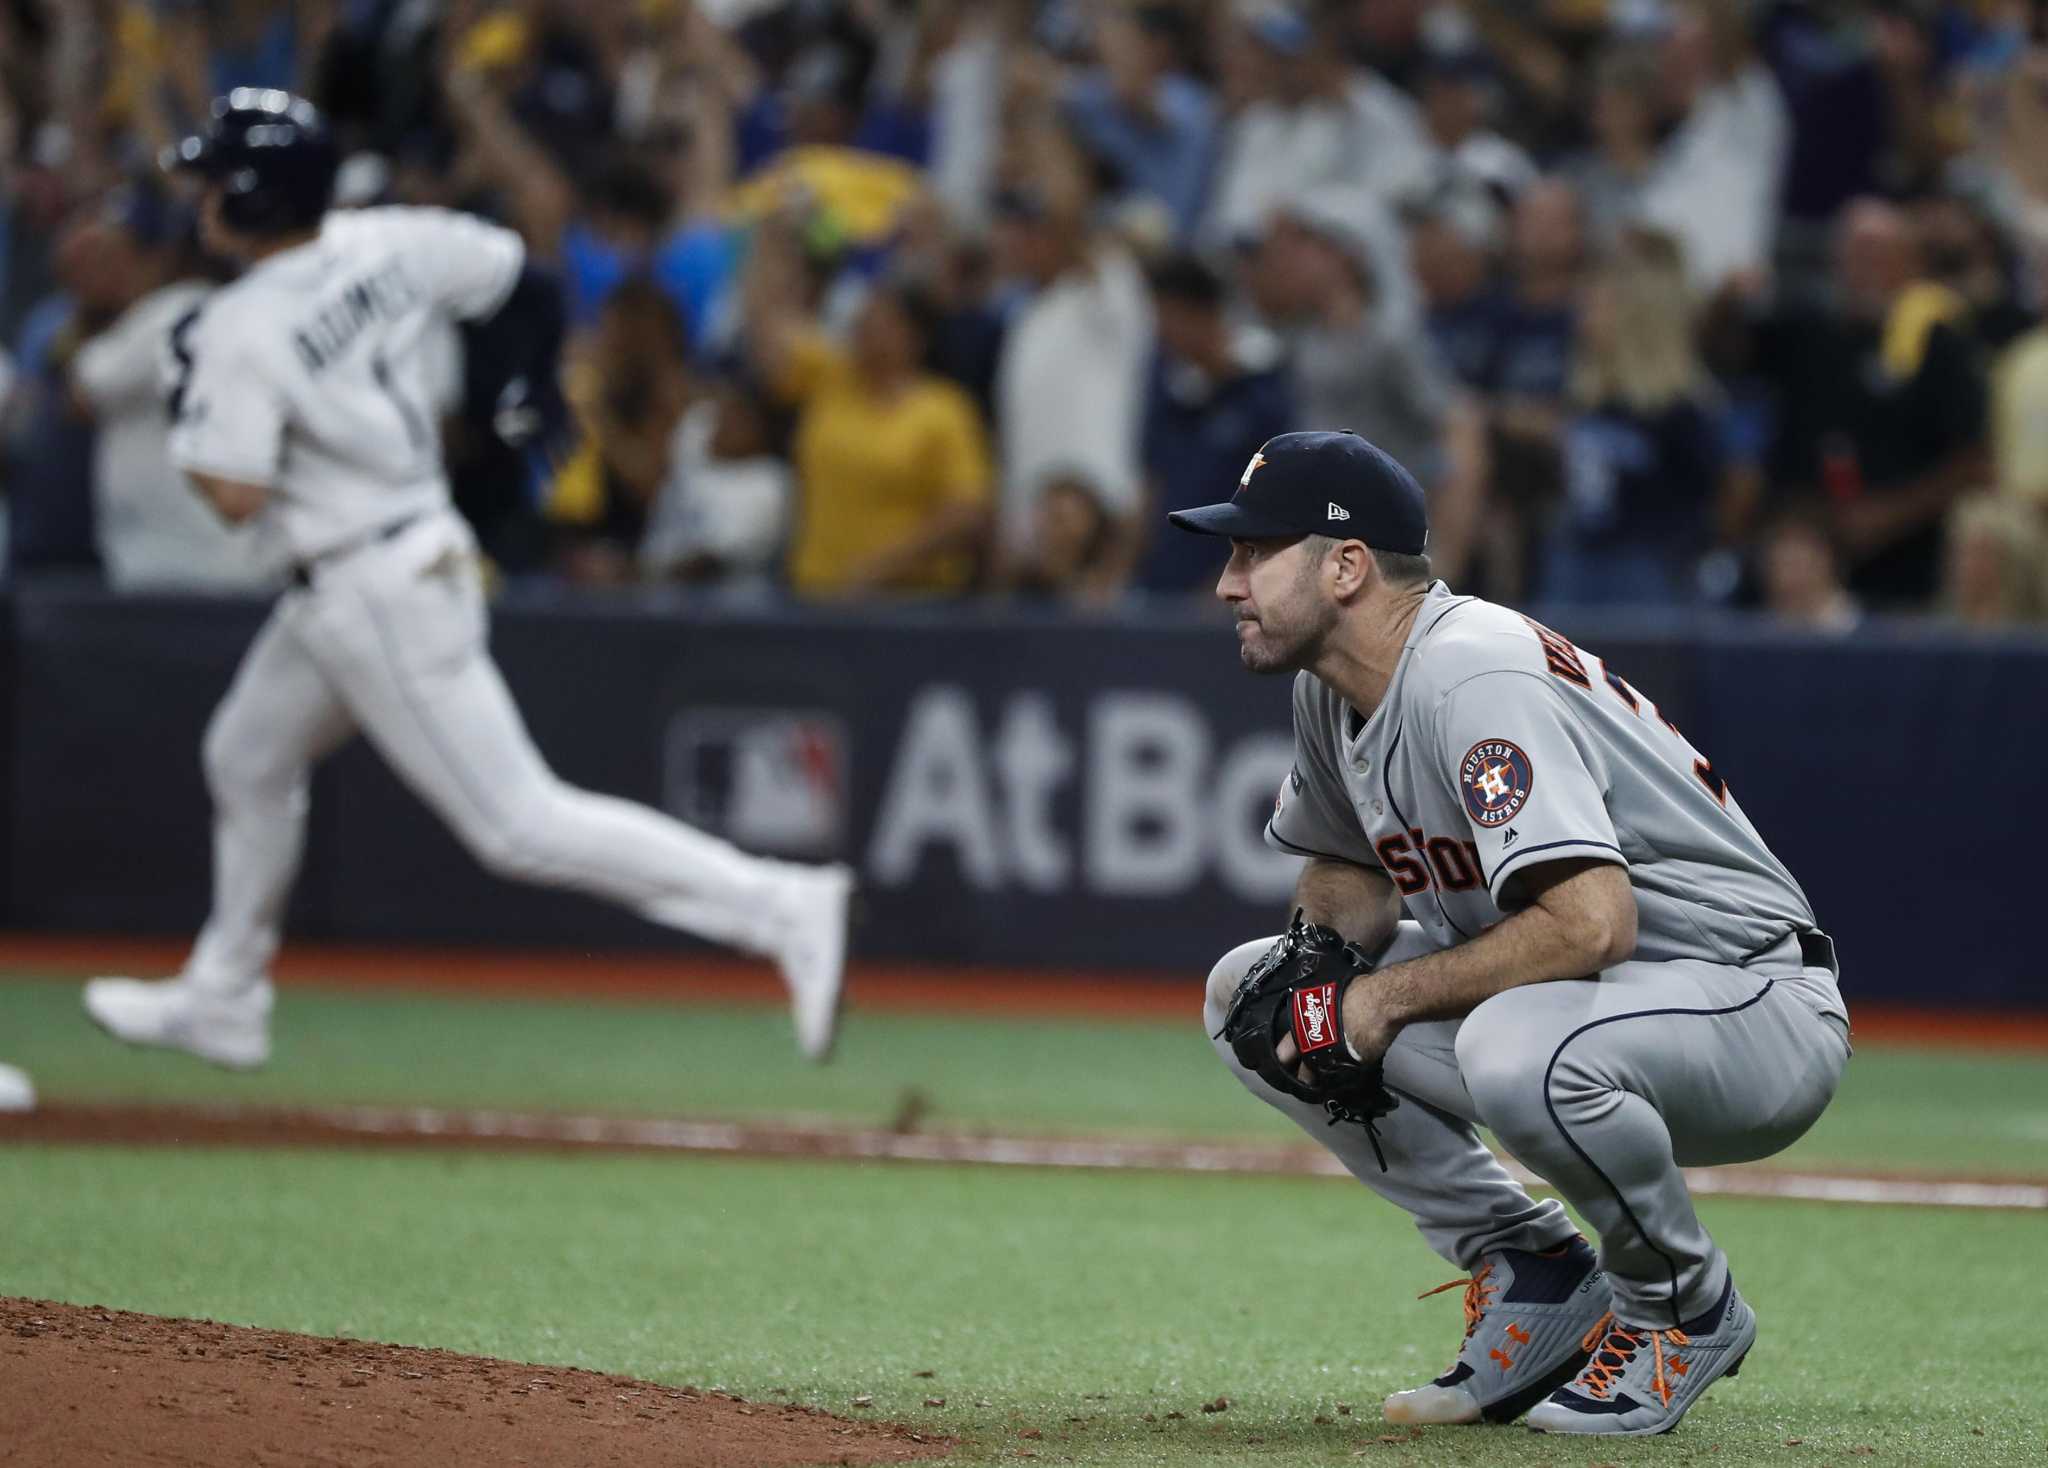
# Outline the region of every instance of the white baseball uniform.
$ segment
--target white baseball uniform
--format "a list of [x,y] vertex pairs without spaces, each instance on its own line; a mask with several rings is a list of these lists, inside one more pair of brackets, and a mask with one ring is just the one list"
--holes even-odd
[[[1280,794],[1267,836],[1278,848],[1382,871],[1408,910],[1381,965],[1419,957],[1474,938],[1520,906],[1517,873],[1562,857],[1612,863],[1626,871],[1636,903],[1639,936],[1632,958],[1594,977],[1511,987],[1456,1021],[1410,1025],[1398,1035],[1384,1066],[1402,1105],[1378,1124],[1389,1168],[1383,1172],[1356,1127],[1327,1127],[1321,1110],[1281,1096],[1218,1050],[1253,1092],[1296,1118],[1369,1186],[1411,1213],[1431,1245],[1462,1266],[1499,1247],[1550,1249],[1574,1231],[1556,1202],[1534,1203],[1481,1144],[1474,1125],[1487,1125],[1513,1155],[1557,1188],[1598,1233],[1618,1316],[1657,1327],[1692,1319],[1721,1297],[1727,1265],[1695,1215],[1679,1166],[1753,1160],[1779,1151],[1804,1133],[1831,1098],[1850,1049],[1832,953],[1799,886],[1767,848],[1719,774],[1637,689],[1599,659],[1507,608],[1452,594],[1439,582],[1424,599],[1380,707],[1364,718],[1313,675],[1299,674],[1295,691],[1296,765]],[[1206,1017],[1213,1035],[1238,982],[1271,940],[1229,953],[1211,974]]]
[[172,458],[179,468],[268,487],[262,532],[278,540],[296,575],[250,650],[205,736],[204,767],[215,804],[214,902],[185,974],[197,983],[232,988],[267,976],[301,854],[310,766],[358,731],[489,869],[512,878],[581,890],[626,906],[655,921],[765,955],[776,951],[794,869],[750,855],[643,806],[569,787],[545,766],[486,647],[486,614],[474,541],[453,508],[442,465],[426,347],[448,320],[486,317],[502,303],[521,273],[524,249],[516,234],[472,217],[440,210],[392,208],[330,214],[318,239],[264,258],[173,331]]

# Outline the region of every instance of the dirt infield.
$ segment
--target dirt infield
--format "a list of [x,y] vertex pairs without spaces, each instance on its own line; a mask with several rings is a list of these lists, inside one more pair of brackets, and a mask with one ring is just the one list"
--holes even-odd
[[48,1468],[146,1463],[167,1468],[210,1468],[223,1463],[260,1463],[266,1467],[497,1468],[506,1465],[726,1468],[812,1464],[880,1464],[943,1456],[954,1444],[894,1425],[847,1422],[812,1409],[569,1369],[533,1366],[450,1353],[0,1297],[0,1463]]
[[[1196,1142],[1144,1137],[1027,1137],[968,1132],[847,1128],[790,1122],[618,1117],[419,1107],[345,1106],[294,1109],[226,1104],[193,1106],[52,1104],[31,1113],[0,1115],[0,1141],[175,1146],[351,1147],[686,1153],[874,1162],[1341,1177],[1345,1172],[1332,1156],[1318,1147],[1264,1142]],[[1974,1178],[1796,1172],[1753,1167],[1689,1169],[1685,1176],[1694,1194],[1826,1202],[1984,1209],[2048,1210],[2048,1179]],[[1543,1188],[1543,1182],[1503,1159],[1526,1183]]]
[[[396,948],[294,944],[281,955],[275,973],[281,983],[578,999],[782,1004],[784,992],[767,966],[707,952],[665,955],[458,948]],[[1184,1024],[1201,976],[1150,975],[1133,984],[1130,974],[860,961],[849,970],[848,1002],[859,1009],[934,1014],[1000,1014],[1052,1019],[1106,1019]],[[1856,1042],[1986,1050],[2048,1051],[2048,1012],[1999,1013],[1899,1007],[1857,1003],[1851,990]],[[31,973],[163,975],[175,972],[185,958],[189,941],[0,932],[0,970]]]

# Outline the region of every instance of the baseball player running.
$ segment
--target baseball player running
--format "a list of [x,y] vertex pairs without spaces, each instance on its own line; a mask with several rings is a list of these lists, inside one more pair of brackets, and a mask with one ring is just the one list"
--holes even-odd
[[228,521],[255,520],[284,543],[294,580],[247,654],[204,739],[203,761],[215,808],[213,910],[180,976],[157,984],[112,977],[87,984],[84,1005],[98,1023],[121,1040],[177,1048],[230,1067],[255,1067],[269,1058],[270,968],[303,843],[309,767],[358,731],[489,869],[509,878],[581,890],[626,906],[654,921],[775,959],[790,990],[800,1051],[823,1060],[836,1032],[851,875],[842,867],[809,868],[756,858],[639,805],[569,787],[548,770],[486,648],[486,616],[473,540],[451,506],[435,421],[427,405],[421,342],[438,318],[481,319],[495,313],[520,281],[525,256],[517,235],[460,213],[399,208],[327,213],[338,155],[315,109],[282,91],[239,89],[215,103],[210,130],[181,144],[176,162],[205,178],[202,226],[209,249],[243,264],[240,277],[172,331],[171,457]]
[[[1430,580],[1423,494],[1403,467],[1354,434],[1314,432],[1278,436],[1253,458],[1230,502],[1174,513],[1174,524],[1232,542],[1217,594],[1234,609],[1241,662],[1255,673],[1293,672],[1296,761],[1266,833],[1273,846],[1306,857],[1290,932],[1225,954],[1209,978],[1204,1020],[1224,1061],[1253,1093],[1292,1117],[1369,1187],[1410,1214],[1431,1246],[1466,1272],[1463,1345],[1445,1374],[1385,1401],[1390,1422],[1438,1424],[1515,1419],[1554,1433],[1638,1435],[1669,1431],[1715,1379],[1735,1372],[1757,1336],[1757,1317],[1695,1212],[1679,1167],[1766,1158],[1805,1133],[1831,1099],[1851,1047],[1833,950],[1794,879],[1764,845],[1718,772],[1620,671],[1530,619]],[[1480,1124],[1575,1207],[1599,1237],[1597,1258],[1556,1201],[1535,1202],[1478,1139]]]

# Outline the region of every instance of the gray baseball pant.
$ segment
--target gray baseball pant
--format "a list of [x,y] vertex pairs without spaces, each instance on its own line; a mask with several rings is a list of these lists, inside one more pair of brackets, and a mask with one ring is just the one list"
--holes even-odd
[[[1791,938],[1742,966],[1693,961],[1625,962],[1592,979],[1531,984],[1495,995],[1461,1020],[1408,1025],[1384,1059],[1387,1082],[1402,1104],[1376,1123],[1388,1166],[1383,1174],[1362,1126],[1330,1124],[1322,1109],[1274,1091],[1215,1040],[1219,1056],[1252,1093],[1293,1119],[1371,1189],[1411,1215],[1431,1248],[1464,1269],[1499,1247],[1547,1250],[1572,1237],[1575,1228],[1556,1200],[1534,1201],[1478,1138],[1477,1125],[1489,1128],[1509,1154],[1556,1189],[1596,1231],[1619,1317],[1628,1324],[1667,1329],[1712,1307],[1727,1280],[1727,1262],[1700,1222],[1679,1168],[1753,1161],[1778,1153],[1809,1129],[1832,1097],[1850,1053],[1847,1013],[1830,970],[1803,967],[1797,942]],[[1236,947],[1218,962],[1208,980],[1204,1020],[1213,1038],[1239,982],[1275,939]],[[1381,966],[1422,956],[1435,948],[1416,923],[1402,922]]]

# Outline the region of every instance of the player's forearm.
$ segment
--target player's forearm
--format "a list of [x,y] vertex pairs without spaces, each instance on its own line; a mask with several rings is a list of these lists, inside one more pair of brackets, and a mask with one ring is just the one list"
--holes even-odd
[[1636,939],[1634,896],[1621,866],[1590,862],[1553,876],[1529,906],[1470,941],[1381,971],[1371,982],[1373,1011],[1394,1025],[1461,1017],[1495,994],[1526,984],[1590,977],[1631,955]]
[[219,517],[229,525],[240,525],[259,515],[268,499],[268,489],[262,486],[202,473],[193,473],[188,476],[196,492],[209,503]]
[[1313,858],[1305,865],[1295,884],[1293,906],[1300,909],[1309,922],[1333,929],[1371,955],[1381,953],[1393,936],[1401,911],[1399,896],[1387,878],[1367,868],[1327,858]]

